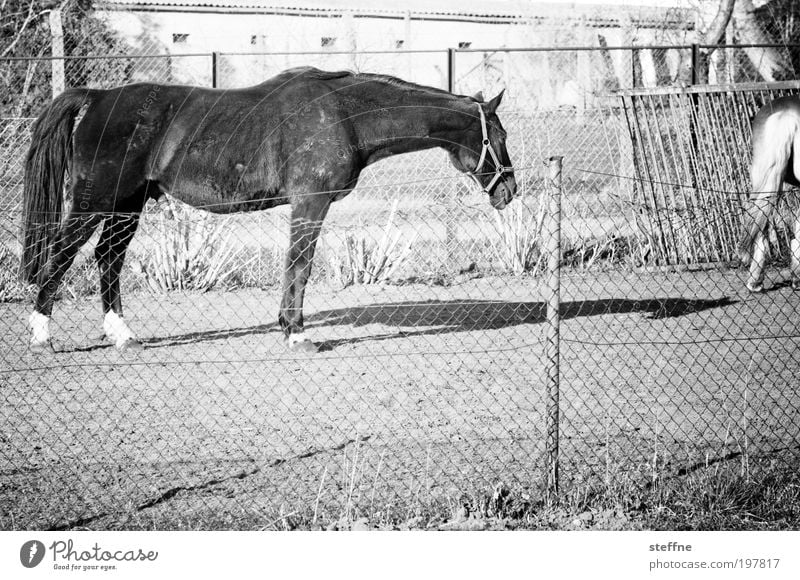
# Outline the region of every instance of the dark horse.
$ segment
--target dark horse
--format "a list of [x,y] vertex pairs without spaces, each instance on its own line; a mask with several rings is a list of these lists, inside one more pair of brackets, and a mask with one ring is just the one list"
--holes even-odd
[[[752,157],[751,174],[752,200],[745,218],[744,233],[739,249],[742,262],[750,265],[747,288],[755,293],[763,290],[764,268],[767,256],[767,230],[771,214],[775,211],[782,192],[784,182],[800,187],[800,96],[794,95],[779,98],[763,106],[754,117],[752,123]],[[790,245],[792,281],[794,289],[800,289],[800,210],[797,210],[793,226],[794,235]]]
[[[315,345],[303,336],[303,299],[318,235],[331,203],[346,196],[354,188],[365,166],[395,154],[437,147],[447,150],[456,169],[471,175],[488,194],[493,208],[502,209],[515,195],[516,185],[505,143],[506,135],[496,114],[503,93],[486,103],[481,96],[467,97],[381,75],[301,68],[288,70],[255,87],[233,90],[147,84],[137,84],[105,90],[72,89],[58,96],[37,119],[26,164],[24,188],[24,235],[22,268],[24,279],[40,286],[31,320],[33,348],[49,345],[48,325],[57,288],[79,249],[102,222],[102,232],[94,252],[99,266],[105,335],[121,349],[141,346],[122,318],[119,278],[126,252],[147,199],[169,194],[188,204],[219,213],[254,211],[291,203],[290,242],[286,259],[279,322],[292,350],[315,351]],[[67,217],[62,219],[62,188],[69,168],[71,203]],[[85,114],[72,135],[75,118],[85,105]]]

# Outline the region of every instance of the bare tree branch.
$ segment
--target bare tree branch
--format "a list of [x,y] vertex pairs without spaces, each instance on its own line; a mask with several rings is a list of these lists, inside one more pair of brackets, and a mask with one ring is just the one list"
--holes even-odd
[[[787,73],[791,68],[785,54],[773,47],[764,46],[744,49],[745,54],[764,79],[769,82],[785,77]],[[755,7],[752,0],[737,0],[733,16],[740,42],[756,44],[767,44],[775,42],[761,26],[755,16]]]
[[704,42],[708,44],[718,44],[723,36],[733,13],[736,0],[720,0],[720,4],[717,12],[713,20],[708,29],[704,34]]
[[13,41],[0,53],[0,57],[4,57],[10,53],[22,37],[24,32],[27,27],[34,19],[39,17],[41,13],[37,14],[34,18],[34,13],[35,2],[32,1],[29,6],[29,9],[27,14]]

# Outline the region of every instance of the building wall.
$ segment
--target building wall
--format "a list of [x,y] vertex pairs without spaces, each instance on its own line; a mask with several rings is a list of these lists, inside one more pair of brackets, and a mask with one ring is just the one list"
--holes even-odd
[[[167,81],[211,85],[211,52],[217,52],[217,86],[231,87],[252,85],[292,66],[311,65],[326,69],[344,69],[391,74],[424,84],[447,88],[447,49],[468,44],[472,47],[508,47],[597,45],[600,34],[609,46],[658,41],[661,29],[599,27],[571,22],[566,18],[569,9],[565,7],[564,24],[495,23],[364,17],[345,14],[326,17],[197,12],[158,12],[109,10],[100,14],[137,53],[170,54]],[[511,100],[523,100],[528,106],[547,107],[564,105],[583,106],[609,73],[597,54],[476,52],[458,54],[456,75],[458,92],[470,93],[480,90],[494,91],[508,87]],[[612,51],[609,55],[618,79],[630,78],[631,62],[629,53]],[[157,63],[145,60],[136,66],[140,78],[150,78]],[[430,52],[398,54],[375,54],[368,51],[395,51],[399,49]],[[644,77],[652,76],[649,56],[643,55]],[[175,56],[188,53],[203,53],[199,56]],[[352,54],[336,54],[348,50]]]

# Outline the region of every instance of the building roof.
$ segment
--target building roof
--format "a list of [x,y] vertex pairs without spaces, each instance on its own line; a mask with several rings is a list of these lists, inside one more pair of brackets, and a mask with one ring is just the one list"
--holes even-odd
[[694,20],[691,11],[664,5],[665,0],[648,0],[661,5],[644,6],[624,0],[601,3],[597,0],[566,4],[557,0],[546,2],[534,2],[527,0],[406,0],[393,7],[391,3],[380,3],[376,7],[374,0],[143,0],[98,0],[94,6],[100,10],[131,11],[151,11],[283,14],[316,17],[329,17],[351,14],[355,17],[398,18],[409,18],[417,20],[459,20],[504,23],[550,20],[581,20],[594,25],[613,25],[621,20],[630,20],[633,24],[646,27],[675,28],[693,28]]

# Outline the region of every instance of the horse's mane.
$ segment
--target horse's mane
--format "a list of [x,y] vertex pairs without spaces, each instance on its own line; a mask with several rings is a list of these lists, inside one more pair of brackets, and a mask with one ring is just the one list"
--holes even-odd
[[354,78],[361,80],[373,80],[404,89],[411,90],[422,91],[434,94],[439,94],[453,96],[450,92],[439,88],[423,85],[401,79],[391,75],[372,73],[354,73]]
[[426,92],[430,94],[438,94],[442,95],[453,96],[452,93],[442,89],[419,84],[404,80],[394,76],[385,74],[356,72],[348,70],[332,71],[326,71],[318,69],[314,67],[306,66],[289,69],[283,72],[282,75],[302,76],[306,78],[317,80],[333,80],[351,77],[355,82],[364,81],[374,81],[402,89],[409,90]]
[[280,76],[289,76],[296,77],[300,76],[316,80],[329,80],[342,78],[355,75],[352,71],[345,70],[337,71],[326,71],[310,66],[302,66],[289,69],[282,72]]

